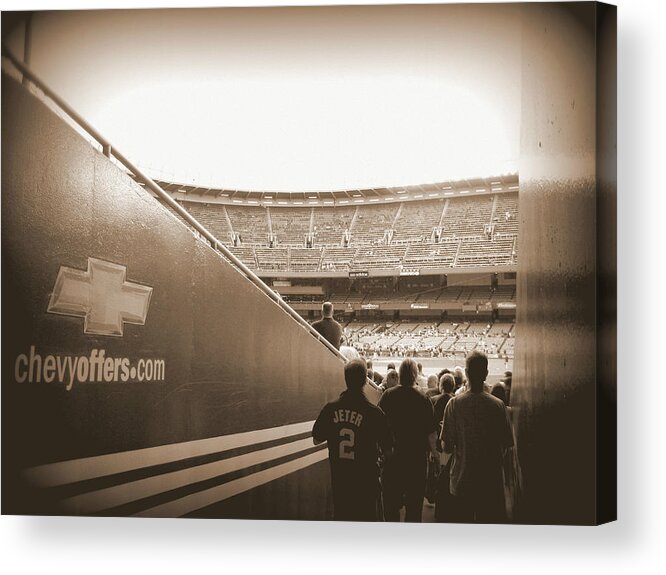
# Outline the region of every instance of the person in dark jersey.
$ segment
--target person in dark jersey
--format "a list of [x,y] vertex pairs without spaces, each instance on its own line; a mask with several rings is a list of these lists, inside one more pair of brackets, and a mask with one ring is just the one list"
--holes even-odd
[[407,357],[401,364],[399,370],[399,385],[384,392],[378,405],[386,414],[394,442],[394,451],[392,457],[387,458],[382,479],[383,489],[384,516],[386,521],[399,521],[401,505],[404,497],[406,510],[405,521],[419,523],[422,519],[423,501],[426,485],[427,458],[429,452],[435,461],[439,462],[439,454],[436,449],[437,425],[435,421],[432,403],[416,385],[419,370],[413,359]]
[[342,327],[333,317],[333,304],[330,302],[324,302],[322,306],[322,318],[312,324],[312,327],[330,343],[334,347],[339,350],[341,344],[343,333]]
[[338,399],[325,405],[314,424],[312,435],[315,445],[327,440],[331,472],[334,514],[334,519],[341,521],[375,521],[379,519],[377,508],[380,492],[378,459],[381,451],[384,455],[390,455],[391,443],[386,417],[382,410],[368,401],[362,391],[366,381],[366,365],[364,359],[355,359],[345,365],[345,380],[347,388]]

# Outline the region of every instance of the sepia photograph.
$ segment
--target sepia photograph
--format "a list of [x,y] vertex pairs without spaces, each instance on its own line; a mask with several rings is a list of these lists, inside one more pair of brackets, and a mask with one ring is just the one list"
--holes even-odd
[[250,7],[2,11],[2,515],[595,526],[617,520],[617,214],[616,7],[599,2]]

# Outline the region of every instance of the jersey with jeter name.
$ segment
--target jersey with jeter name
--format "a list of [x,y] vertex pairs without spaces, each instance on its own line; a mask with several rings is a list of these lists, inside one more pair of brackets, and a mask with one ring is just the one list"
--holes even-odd
[[330,461],[332,470],[356,472],[377,470],[378,444],[388,441],[389,433],[386,417],[381,409],[370,403],[361,392],[344,391],[338,400],[328,403],[322,410],[313,427],[313,438],[318,441],[327,441]]

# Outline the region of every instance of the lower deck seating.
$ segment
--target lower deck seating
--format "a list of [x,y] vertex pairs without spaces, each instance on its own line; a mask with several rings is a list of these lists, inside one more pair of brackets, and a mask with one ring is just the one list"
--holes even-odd
[[371,328],[367,324],[352,322],[346,325],[344,329],[347,342],[365,355],[411,355],[437,356],[446,355],[457,356],[463,359],[464,355],[474,350],[483,351],[492,358],[513,357],[514,339],[510,334],[514,324],[504,322],[495,324],[483,322],[472,322],[458,323],[448,322],[424,324],[412,321],[401,321],[382,324],[372,324]]

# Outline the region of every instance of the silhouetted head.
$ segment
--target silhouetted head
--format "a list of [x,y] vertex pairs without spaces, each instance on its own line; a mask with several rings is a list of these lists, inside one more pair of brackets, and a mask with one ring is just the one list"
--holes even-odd
[[419,362],[417,363],[418,373],[421,374],[422,374],[423,365]]
[[395,364],[391,362],[391,363],[388,364],[387,369],[388,370],[395,370],[396,368]]
[[450,394],[454,391],[456,383],[454,377],[449,373],[447,373],[442,375],[439,381],[439,388],[441,393],[446,393]]
[[409,358],[405,358],[400,365],[399,372],[399,382],[401,386],[410,387],[414,385],[417,379],[418,375],[418,368],[416,363],[413,359]]
[[368,370],[373,370],[373,364],[372,360],[366,360],[366,365]]
[[325,318],[331,318],[333,315],[333,310],[334,308],[332,303],[327,301],[322,304],[322,316]]
[[464,374],[463,368],[459,367],[454,368],[453,375],[455,383],[455,388],[456,390],[462,387],[465,379]]
[[441,381],[441,377],[445,374],[449,374],[451,373],[449,369],[447,368],[445,368],[441,370],[437,373],[438,377]]
[[488,374],[488,358],[484,353],[477,351],[473,351],[468,356],[466,360],[466,368],[465,372],[469,381],[472,391],[479,391],[483,390],[483,385]]
[[357,391],[361,389],[365,383],[366,379],[366,364],[362,357],[348,362],[345,366],[344,371],[347,388],[352,391]]
[[430,389],[436,389],[438,386],[438,380],[437,375],[433,374],[428,377],[427,382],[427,388]]
[[511,372],[506,372],[510,374],[509,375],[504,377],[505,378],[501,381],[504,385],[506,392],[506,397],[505,404],[509,405],[510,403],[511,397],[512,379]]
[[502,400],[506,404],[507,401],[506,396],[506,390],[505,386],[501,383],[496,383],[491,390],[491,395],[492,395]]
[[387,372],[385,383],[386,389],[389,389],[398,385],[399,383],[399,377],[398,372],[394,369],[392,369]]

